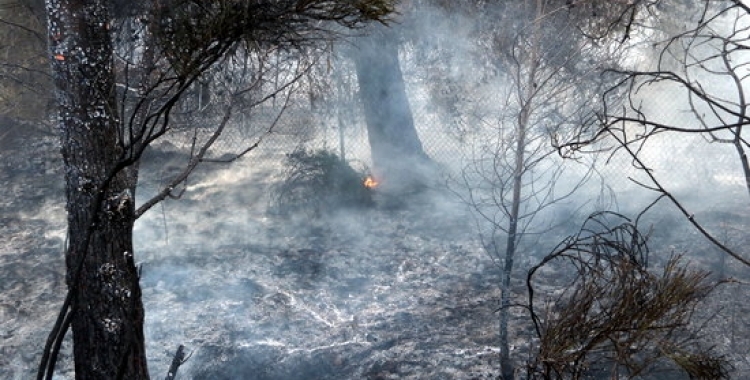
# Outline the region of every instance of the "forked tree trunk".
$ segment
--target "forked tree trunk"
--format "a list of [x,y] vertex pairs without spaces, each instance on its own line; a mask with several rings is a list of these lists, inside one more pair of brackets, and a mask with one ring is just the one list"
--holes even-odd
[[107,4],[105,0],[48,0],[50,53],[60,115],[59,122],[65,171],[69,238],[69,247],[66,253],[67,284],[73,295],[71,309],[76,379],[148,379],[143,333],[144,316],[138,274],[133,258],[132,230],[135,216],[133,198],[128,188],[129,181],[120,165],[123,149],[118,132],[118,119],[114,87],[114,76]]

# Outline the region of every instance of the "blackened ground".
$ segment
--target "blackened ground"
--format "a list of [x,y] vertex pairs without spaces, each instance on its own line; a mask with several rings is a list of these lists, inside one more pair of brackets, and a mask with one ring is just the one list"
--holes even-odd
[[[489,379],[498,375],[497,324],[498,270],[478,244],[470,217],[443,190],[434,190],[400,203],[401,208],[385,207],[336,214],[321,218],[279,218],[267,213],[269,187],[281,180],[283,153],[252,155],[234,165],[207,167],[191,178],[182,200],[168,200],[153,209],[136,223],[136,258],[143,266],[142,288],[146,310],[147,351],[153,378],[163,378],[180,343],[192,355],[178,372],[178,379]],[[64,201],[61,169],[55,138],[26,139],[1,153],[0,162],[0,379],[32,379],[45,341],[64,297],[63,247],[65,227]],[[748,312],[747,287],[723,287],[698,313],[714,319],[703,327],[707,340],[737,366],[736,378],[747,376]],[[665,233],[655,229],[654,265],[673,252],[689,252],[690,264],[747,280],[747,270],[731,260],[721,263],[720,256],[689,229],[672,225]],[[140,202],[152,195],[185,158],[166,147],[146,158],[138,194]],[[514,358],[525,360],[532,331],[523,308],[514,308],[512,324]],[[714,224],[717,229],[730,218],[736,218],[724,238],[736,247],[747,246],[748,226],[741,207],[732,207],[731,215],[719,214]],[[524,272],[539,256],[520,257],[513,291],[522,302]],[[58,368],[58,379],[73,379],[69,342],[64,345]],[[551,284],[563,273],[546,272]],[[550,235],[548,245],[558,239]]]

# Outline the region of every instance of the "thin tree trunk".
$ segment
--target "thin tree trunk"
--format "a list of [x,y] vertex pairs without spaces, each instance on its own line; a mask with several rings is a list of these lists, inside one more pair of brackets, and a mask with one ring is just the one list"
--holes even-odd
[[501,351],[501,367],[503,378],[509,380],[514,379],[514,368],[510,356],[510,349],[508,328],[510,299],[510,281],[514,264],[514,258],[516,251],[516,245],[518,241],[518,222],[521,200],[524,168],[526,127],[528,122],[528,112],[524,109],[519,120],[517,141],[516,142],[515,163],[511,209],[504,264],[501,287],[502,291],[501,296],[500,324],[499,328],[500,332],[499,336]]
[[69,247],[66,253],[67,283],[73,296],[71,305],[76,379],[148,379],[143,333],[144,316],[138,274],[133,258],[132,231],[135,213],[133,198],[128,186],[133,183],[122,169],[123,147],[119,137],[109,25],[108,4],[102,0],[49,0],[47,4],[52,67],[60,113],[59,122],[65,171],[69,237]]
[[501,354],[501,370],[503,379],[508,380],[514,379],[515,368],[510,357],[510,348],[508,326],[510,310],[510,282],[514,265],[514,260],[519,240],[518,231],[520,212],[520,207],[524,177],[529,169],[525,164],[526,137],[530,122],[536,88],[535,84],[538,66],[539,32],[539,21],[543,13],[544,4],[542,0],[535,0],[536,17],[533,23],[534,27],[531,39],[531,53],[527,62],[528,70],[524,85],[519,87],[521,107],[517,120],[516,133],[516,149],[514,158],[513,187],[504,265],[501,286],[501,301],[499,335]]

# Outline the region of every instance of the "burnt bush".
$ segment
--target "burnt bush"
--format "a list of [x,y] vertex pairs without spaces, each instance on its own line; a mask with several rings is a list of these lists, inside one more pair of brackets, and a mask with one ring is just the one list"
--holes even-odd
[[[728,379],[730,367],[726,359],[703,346],[693,318],[693,312],[718,284],[709,281],[709,272],[688,269],[680,260],[680,256],[672,256],[660,269],[649,267],[647,241],[635,224],[620,215],[612,213],[598,213],[589,217],[579,233],[567,239],[530,271],[527,278],[528,307],[537,337],[535,358],[528,365],[529,378],[549,380],[555,379],[614,378],[622,379],[649,378],[651,374],[660,373],[659,378],[670,372],[694,379]],[[550,277],[543,272],[552,273],[555,284],[550,284]]]
[[310,216],[317,216],[344,208],[363,208],[373,206],[372,190],[364,185],[367,174],[353,169],[349,163],[341,159],[334,153],[324,150],[311,151],[306,149],[299,149],[287,155],[286,164],[287,170],[282,182],[272,188],[270,212],[284,216],[301,213]]

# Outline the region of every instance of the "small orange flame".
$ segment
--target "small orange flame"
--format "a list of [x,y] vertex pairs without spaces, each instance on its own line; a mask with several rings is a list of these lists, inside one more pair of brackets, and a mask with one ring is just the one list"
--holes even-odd
[[377,187],[379,184],[379,182],[375,180],[372,176],[367,176],[363,182],[363,185],[367,188],[371,189]]

